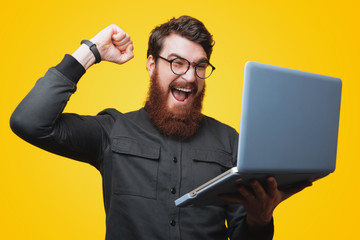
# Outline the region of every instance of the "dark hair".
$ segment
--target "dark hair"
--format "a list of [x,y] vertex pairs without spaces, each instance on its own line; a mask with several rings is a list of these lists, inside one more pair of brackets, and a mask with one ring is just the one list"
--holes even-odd
[[152,30],[149,40],[148,45],[147,57],[150,55],[152,55],[156,61],[162,49],[164,40],[166,37],[173,33],[177,34],[189,40],[197,43],[201,45],[206,53],[209,61],[214,43],[212,36],[205,27],[202,22],[192,17],[188,16],[182,16],[178,18],[171,18],[168,22],[164,23]]

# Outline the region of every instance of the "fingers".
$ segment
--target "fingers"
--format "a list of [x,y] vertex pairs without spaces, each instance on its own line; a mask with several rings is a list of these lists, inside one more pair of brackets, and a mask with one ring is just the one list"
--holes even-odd
[[130,38],[130,35],[119,28],[119,31],[118,31],[112,35],[111,40],[112,38],[112,42],[115,46],[115,47],[121,51],[125,51],[127,50],[129,45],[132,45],[132,42]]
[[115,62],[119,64],[122,64],[130,60],[134,57],[133,49],[133,45],[131,41],[130,42],[127,46],[125,50],[126,51],[121,51],[121,55],[117,58]]
[[248,203],[253,201],[255,200],[255,196],[248,190],[243,186],[241,186],[236,188],[239,194],[223,194],[219,195],[220,198],[227,201],[235,203],[239,203],[243,205],[247,205]]
[[252,190],[253,190],[255,197],[262,200],[266,199],[267,195],[264,189],[258,181],[251,181]]
[[131,42],[130,38],[129,34],[128,34],[123,31],[117,33],[112,35],[112,41],[115,46],[121,51],[125,51],[128,46],[128,45],[132,44],[132,40]]
[[119,28],[117,32],[112,35],[112,42],[115,47],[120,51],[120,53],[119,57],[114,61],[120,64],[122,64],[128,61],[134,57],[133,48],[133,43],[131,39],[130,38],[129,34],[128,34]]
[[273,202],[277,204],[291,196],[307,187],[313,184],[310,182],[303,182],[299,184],[292,185],[285,190],[279,191],[278,187],[277,182],[274,177],[270,177],[266,179],[266,187],[264,188],[260,183],[260,182],[255,180],[250,182],[251,190],[250,190],[243,186],[237,188],[239,195],[226,194],[219,196],[223,199],[228,201],[233,202],[239,203],[247,205],[247,203],[252,202],[264,202],[269,201]]
[[254,194],[253,194],[243,186],[237,188],[238,191],[244,199],[244,200],[251,201],[255,199],[255,198]]
[[236,188],[239,194],[225,194],[218,196],[221,198],[227,201],[233,202],[236,203],[240,203],[244,205],[245,206],[249,205],[250,203],[253,204],[258,201],[263,202],[267,199],[267,195],[264,189],[258,181],[252,181],[250,182],[251,188],[251,190],[250,190],[244,186],[240,186]]
[[265,189],[262,185],[261,185],[259,181],[255,180],[251,181],[250,183],[251,189],[252,187],[251,191],[242,186],[238,188],[237,189],[240,194],[248,201],[252,201],[256,199],[262,201],[264,201],[269,198],[271,199],[275,198],[276,195],[278,190],[277,188],[277,184],[276,180],[272,177],[271,177],[267,179],[267,185]]
[[125,51],[124,56],[125,60],[128,61],[134,57],[133,48],[134,50],[133,45],[131,40],[128,46],[127,44],[127,47]]
[[244,204],[246,202],[250,202],[255,200],[259,200],[264,201],[267,197],[266,192],[258,181],[252,181],[250,184],[252,188],[252,191],[248,190],[247,188],[243,186],[237,187],[237,190],[239,194],[235,195],[233,194],[229,194],[221,195],[220,197],[225,200],[233,202],[236,202]]
[[98,46],[106,45],[110,43],[111,43],[111,36],[119,32],[123,32],[117,25],[113,24],[110,25],[102,30],[95,36],[91,39],[90,40]]
[[134,57],[133,48],[133,43],[130,38],[129,34],[122,30],[121,28],[114,24],[111,24],[100,32],[92,39],[94,43],[96,43],[102,58],[102,60],[117,63],[122,64],[128,61]]
[[278,188],[277,183],[274,177],[270,177],[266,179],[267,185],[267,192],[269,196],[273,198],[273,196],[274,198],[276,194],[278,190]]

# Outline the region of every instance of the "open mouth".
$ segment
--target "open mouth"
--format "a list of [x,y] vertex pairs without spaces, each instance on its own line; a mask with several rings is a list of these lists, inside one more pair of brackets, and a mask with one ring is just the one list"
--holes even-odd
[[176,100],[180,102],[184,102],[189,97],[192,92],[192,90],[188,88],[172,88],[171,91],[173,96]]

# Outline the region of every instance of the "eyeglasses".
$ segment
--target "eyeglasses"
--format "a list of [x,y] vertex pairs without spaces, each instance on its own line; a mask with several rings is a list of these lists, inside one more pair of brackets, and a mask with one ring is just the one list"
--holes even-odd
[[[169,60],[161,56],[158,57],[170,63],[170,67],[173,73],[177,75],[182,75],[184,74],[189,70],[191,63],[186,59],[178,57],[171,60]],[[198,63],[193,66],[195,70],[196,76],[202,79],[205,79],[209,77],[215,69],[215,67],[211,65],[208,61],[203,61]]]

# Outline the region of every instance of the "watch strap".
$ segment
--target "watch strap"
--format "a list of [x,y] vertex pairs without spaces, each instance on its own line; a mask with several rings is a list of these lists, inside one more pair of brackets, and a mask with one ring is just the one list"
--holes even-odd
[[101,56],[96,46],[97,45],[88,40],[83,40],[82,39],[81,44],[86,44],[95,57],[95,63],[97,63],[101,62]]

